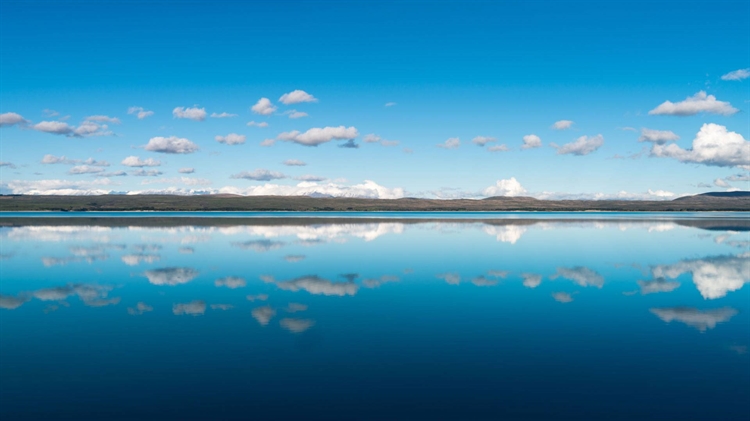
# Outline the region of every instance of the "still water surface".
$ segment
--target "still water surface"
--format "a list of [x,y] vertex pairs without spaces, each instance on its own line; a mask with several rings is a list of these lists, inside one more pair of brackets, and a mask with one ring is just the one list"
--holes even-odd
[[750,267],[750,221],[742,214],[678,217],[544,216],[483,219],[473,216],[448,220],[405,218],[396,214],[382,220],[273,218],[214,218],[199,222],[177,218],[86,219],[48,218],[15,219],[0,217],[0,411],[3,419],[261,419],[373,420],[618,419],[746,420],[750,415]]

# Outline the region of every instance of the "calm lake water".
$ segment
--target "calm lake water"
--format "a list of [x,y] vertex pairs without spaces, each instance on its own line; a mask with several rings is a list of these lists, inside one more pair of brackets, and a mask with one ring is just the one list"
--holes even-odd
[[334,215],[311,219],[309,214],[233,214],[223,217],[166,218],[172,214],[109,214],[72,218],[47,213],[24,219],[20,213],[0,216],[0,408],[1,419],[112,419],[487,420],[508,419],[747,420],[750,416],[750,257],[750,218],[741,214],[495,214],[400,214]]

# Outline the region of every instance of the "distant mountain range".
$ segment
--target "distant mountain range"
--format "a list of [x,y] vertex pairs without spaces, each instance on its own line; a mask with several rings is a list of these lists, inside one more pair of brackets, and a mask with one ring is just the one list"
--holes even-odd
[[466,199],[444,200],[411,198],[395,199],[370,199],[298,196],[251,196],[217,195],[183,196],[171,195],[113,195],[91,196],[43,196],[9,195],[0,196],[0,211],[342,211],[559,211],[652,211],[659,212],[682,211],[750,211],[750,191],[737,191],[733,192],[713,192],[683,197],[669,201],[607,200],[542,200],[529,197],[493,197],[477,200]]

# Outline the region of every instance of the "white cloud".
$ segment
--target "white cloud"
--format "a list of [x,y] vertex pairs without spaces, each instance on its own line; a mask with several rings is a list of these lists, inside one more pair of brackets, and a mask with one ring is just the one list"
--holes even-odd
[[280,325],[284,328],[294,333],[301,333],[307,330],[315,324],[314,320],[307,319],[285,318],[280,321]]
[[686,116],[695,115],[701,113],[705,113],[718,114],[727,116],[737,113],[739,110],[731,106],[730,102],[718,101],[714,95],[709,95],[704,91],[700,91],[693,96],[687,98],[683,101],[675,103],[670,101],[666,101],[654,109],[649,111],[649,115],[663,115]]
[[153,311],[153,307],[143,302],[138,302],[135,307],[131,307],[127,308],[128,314],[133,315],[141,315],[147,312]]
[[352,140],[359,136],[358,130],[354,127],[337,126],[339,127],[312,128],[303,133],[298,131],[284,132],[277,136],[278,140],[288,141],[300,144],[306,146],[315,146],[335,140]]
[[286,113],[290,119],[296,119],[306,117],[310,116],[308,114],[308,113],[295,110],[290,110],[290,111]]
[[587,155],[597,150],[604,144],[604,137],[600,134],[592,137],[582,136],[573,142],[558,146],[554,143],[550,146],[556,147],[558,155],[569,154],[580,156]]
[[219,135],[215,136],[215,140],[220,143],[223,143],[229,145],[233,145],[244,144],[247,136],[234,133],[231,133],[225,136],[221,136]]
[[157,160],[150,158],[143,160],[136,156],[129,156],[122,160],[121,164],[126,166],[133,167],[147,167],[160,166],[161,162]]
[[379,143],[382,145],[387,147],[392,146],[396,146],[401,142],[394,140],[386,140],[375,134],[368,134],[362,139],[366,143]]
[[397,103],[395,102],[388,102],[383,106],[387,107],[391,107],[397,105]]
[[[188,186],[203,186],[213,184],[210,180],[206,179],[185,177],[175,177],[171,178],[164,178],[158,179],[144,180],[140,183],[143,185],[160,184],[182,184]],[[156,172],[155,174],[151,174],[147,173],[141,175],[153,175],[151,176],[161,175],[161,172]]]
[[647,191],[647,195],[662,198],[670,198],[676,196],[676,194],[672,192],[663,190],[654,190],[648,189]]
[[737,81],[749,78],[750,76],[750,67],[745,69],[739,69],[728,73],[721,76],[721,79],[727,81]]
[[246,298],[249,301],[253,302],[257,300],[258,301],[265,301],[267,300],[269,296],[266,294],[258,294],[256,295],[247,295]]
[[295,292],[300,291],[305,291],[311,294],[315,295],[338,296],[355,295],[360,287],[352,281],[342,282],[334,282],[315,276],[305,276],[287,281],[279,281],[275,282],[276,286],[283,290]]
[[58,157],[50,154],[46,154],[41,161],[42,164],[64,164],[73,165],[81,162],[80,160],[74,159],[69,159],[64,156],[60,156]]
[[738,174],[737,174],[727,177],[726,180],[731,181],[750,181],[750,173],[740,174],[742,173]]
[[72,136],[74,133],[74,127],[67,124],[68,123],[57,121],[43,121],[30,127],[35,130],[47,133]]
[[666,131],[656,130],[645,128],[641,128],[641,135],[638,140],[640,142],[651,142],[657,144],[664,144],[670,141],[677,141],[680,137],[672,131]]
[[179,173],[186,174],[191,174],[195,172],[195,169],[191,167],[183,167],[178,170]]
[[269,99],[264,97],[259,100],[256,104],[251,107],[251,111],[257,114],[264,115],[270,115],[274,113],[277,108],[273,105]]
[[331,182],[323,184],[312,182],[302,182],[294,186],[273,184],[267,184],[260,186],[251,186],[244,188],[230,187],[226,187],[219,189],[218,193],[227,194],[234,194],[251,196],[264,195],[297,196],[317,196],[348,197],[394,199],[404,197],[404,190],[401,188],[388,188],[381,186],[374,182],[366,179],[363,183],[348,186]]
[[533,134],[523,136],[523,144],[521,147],[522,150],[537,148],[542,147],[542,142],[539,136]]
[[282,179],[287,178],[287,176],[279,172],[267,170],[268,169],[257,169],[251,172],[245,171],[232,175],[231,178],[238,179],[243,179],[259,181],[268,181],[276,179]]
[[145,150],[162,153],[175,154],[187,154],[195,152],[199,149],[196,144],[185,138],[179,138],[175,136],[169,137],[154,137],[150,139],[147,145],[145,145]]
[[121,259],[126,265],[130,266],[134,266],[138,265],[143,262],[148,263],[153,263],[160,260],[160,255],[151,253],[139,253],[135,254],[122,255]]
[[253,126],[261,128],[269,127],[267,122],[259,122],[251,121],[247,123],[248,128],[249,127],[253,127]]
[[323,181],[327,179],[327,177],[317,176],[307,174],[309,175],[304,175],[296,177],[295,176],[295,180],[310,182],[316,182]]
[[703,125],[693,141],[691,149],[683,149],[674,143],[667,145],[652,145],[651,156],[673,158],[686,163],[698,163],[713,166],[738,167],[750,170],[750,141],[745,140],[740,133],[728,132],[726,127],[711,123]]
[[569,293],[565,292],[557,292],[552,294],[552,297],[557,301],[561,303],[569,303],[573,301],[572,297]]
[[16,113],[12,112],[7,112],[9,113],[4,113],[0,114],[0,127],[7,127],[19,124],[25,124],[29,122],[22,117],[22,116]]
[[722,188],[731,187],[726,181],[720,178],[716,178],[718,179],[715,179],[713,184],[718,187],[724,187]]
[[173,314],[178,315],[191,315],[196,316],[205,314],[206,309],[206,305],[205,301],[201,300],[197,300],[187,303],[177,303],[173,305]]
[[495,236],[497,241],[513,244],[515,244],[523,235],[526,232],[527,228],[523,226],[513,225],[495,226],[497,225],[485,225],[482,229],[484,232],[490,235]]
[[318,100],[313,96],[302,90],[294,90],[294,91],[284,94],[279,98],[279,101],[286,105],[298,103],[309,102],[317,102]]
[[143,274],[151,284],[163,286],[173,286],[187,283],[196,278],[200,274],[197,270],[185,267],[173,267],[171,268],[164,268],[149,270],[145,271]]
[[459,148],[461,143],[459,138],[455,137],[453,138],[448,138],[445,142],[437,144],[436,146],[440,148],[449,149],[454,149]]
[[678,321],[704,332],[708,329],[714,329],[718,323],[726,322],[738,313],[734,308],[727,307],[711,310],[700,310],[695,308],[683,307],[674,307],[670,308],[653,308],[649,310],[663,321],[667,323],[674,321]]
[[569,268],[562,267],[557,269],[557,273],[550,278],[555,280],[558,276],[572,281],[582,287],[590,286],[594,286],[601,289],[604,283],[604,278],[596,272],[588,268],[580,266]]
[[492,146],[487,149],[490,152],[503,152],[511,150],[504,144],[499,144],[501,145],[496,145]]
[[542,280],[542,276],[537,274],[523,273],[521,276],[523,280],[523,285],[528,288],[536,288],[541,284]]
[[235,289],[247,286],[247,283],[245,279],[237,277],[226,277],[215,280],[214,285],[217,287],[225,287],[231,289]]
[[497,180],[495,185],[488,187],[483,191],[484,195],[489,197],[494,196],[518,196],[527,192],[515,178],[514,176],[508,179]]
[[574,122],[570,120],[559,120],[561,121],[556,121],[552,126],[553,129],[558,130],[565,130],[571,128]]
[[157,170],[153,170],[137,169],[139,170],[132,171],[131,174],[132,176],[143,177],[155,177],[163,174],[161,171]]
[[154,115],[154,111],[146,110],[142,107],[137,107],[133,106],[135,107],[130,107],[127,112],[128,114],[132,115],[136,115],[138,119],[144,119],[150,116]]
[[0,294],[0,308],[8,310],[12,310],[16,309],[25,303],[29,301],[29,298],[25,297],[17,297],[4,295]]
[[118,119],[120,118],[111,117],[104,115],[93,115],[85,118],[86,121],[105,122],[115,124],[119,124],[122,122]]
[[284,165],[289,166],[306,166],[307,164],[303,161],[296,159],[288,159],[283,162]]
[[680,282],[673,282],[667,281],[663,278],[659,278],[654,280],[648,281],[644,281],[640,280],[637,282],[641,289],[641,294],[646,295],[655,293],[659,293],[670,292],[674,290],[680,286]]
[[723,256],[710,258],[687,260],[674,264],[656,266],[652,268],[652,274],[654,278],[663,278],[674,279],[685,273],[691,273],[694,284],[704,299],[715,299],[724,297],[729,292],[741,289],[745,283],[750,282],[750,255],[741,255],[737,256]]
[[104,168],[99,167],[95,166],[83,165],[79,165],[72,168],[67,172],[72,175],[91,174],[95,174],[105,172]]
[[180,107],[174,108],[172,113],[175,118],[186,119],[190,119],[196,121],[204,121],[207,115],[205,108],[190,107],[192,108]]
[[10,162],[4,161],[0,161],[0,167],[7,167],[11,169],[16,169],[17,167],[16,165]]
[[473,143],[480,146],[481,147],[485,146],[487,143],[496,142],[497,139],[493,137],[478,136],[472,139],[472,143]]
[[101,195],[110,194],[113,190],[101,188],[112,183],[108,179],[104,178],[90,181],[46,180],[13,180],[7,183],[8,189],[14,194],[41,195]]
[[272,318],[276,315],[276,311],[272,307],[268,306],[264,306],[253,309],[251,312],[252,317],[256,319],[260,325],[265,326],[269,323]]
[[239,115],[235,114],[227,113],[228,112],[216,113],[215,112],[210,115],[211,118],[221,118],[219,119],[236,117]]

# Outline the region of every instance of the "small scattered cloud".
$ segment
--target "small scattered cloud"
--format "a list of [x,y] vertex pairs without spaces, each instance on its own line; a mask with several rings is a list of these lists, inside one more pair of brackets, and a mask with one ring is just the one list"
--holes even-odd
[[286,105],[309,102],[318,102],[318,99],[306,92],[302,90],[294,90],[294,91],[284,94],[279,98],[279,102],[280,102]]
[[84,137],[107,136],[114,134],[110,131],[108,131],[108,126],[91,121],[84,121],[77,127],[61,121],[43,121],[30,126],[31,129],[42,132],[58,135],[63,135],[69,137]]
[[263,128],[268,127],[268,123],[266,122],[259,122],[251,121],[246,124],[249,127],[256,127]]
[[257,169],[251,172],[245,171],[232,175],[231,178],[236,179],[243,179],[259,181],[269,181],[277,179],[283,179],[288,177],[282,173],[265,169]]
[[573,301],[573,297],[569,293],[565,292],[557,292],[552,294],[552,297],[557,301],[561,303],[569,303]]
[[676,141],[680,139],[678,135],[671,131],[654,130],[646,128],[641,128],[641,135],[638,140],[640,142],[650,142],[661,145],[671,141]]
[[199,273],[197,270],[185,267],[171,267],[167,268],[162,268],[145,271],[143,274],[151,284],[163,286],[174,286],[187,283],[198,277]]
[[283,165],[290,166],[306,166],[307,164],[303,161],[296,159],[288,159],[283,162]]
[[289,110],[283,113],[283,114],[288,116],[288,118],[293,119],[303,118],[309,116],[308,113],[299,111],[297,110]]
[[714,180],[713,184],[718,187],[727,188],[732,186],[724,180],[720,178],[718,178]]
[[280,324],[284,329],[288,330],[293,333],[301,333],[307,330],[312,327],[316,323],[312,320],[308,319],[285,318],[280,320]]
[[178,170],[179,173],[184,174],[191,174],[195,172],[195,169],[191,167],[183,167]]
[[448,138],[445,142],[437,144],[436,146],[440,148],[447,149],[455,149],[459,148],[461,143],[459,138],[455,137],[451,138]]
[[672,307],[668,308],[653,308],[649,310],[663,321],[667,323],[674,321],[678,321],[703,332],[709,329],[715,328],[718,324],[723,323],[728,321],[738,313],[735,309],[728,307],[710,310],[700,310],[695,308],[685,307]]
[[532,289],[537,287],[541,284],[542,280],[542,276],[538,274],[527,273],[523,273],[521,276],[523,280],[523,286],[528,288],[532,288]]
[[360,135],[355,127],[338,126],[334,127],[312,128],[303,133],[298,131],[284,132],[277,136],[278,140],[293,142],[305,146],[315,146],[335,140],[346,140],[351,141]]
[[173,114],[174,118],[184,119],[188,119],[196,121],[204,121],[207,115],[205,108],[201,108],[193,107],[189,108],[183,107],[177,107],[173,109]]
[[265,301],[270,297],[266,294],[258,294],[256,295],[247,295],[246,298],[247,300],[252,302],[259,301]]
[[581,136],[573,142],[559,146],[553,143],[549,144],[553,147],[557,149],[557,154],[560,155],[570,154],[578,156],[582,156],[587,155],[597,150],[604,144],[604,137],[600,134],[592,137],[586,136]]
[[501,144],[499,145],[495,145],[487,148],[488,151],[491,152],[505,152],[510,150],[505,144]]
[[525,194],[526,190],[522,186],[513,176],[509,179],[497,180],[495,185],[486,188],[483,192],[484,195],[488,197],[497,196],[519,196]]
[[586,267],[577,266],[572,268],[568,268],[562,267],[558,268],[556,274],[551,277],[551,279],[555,279],[559,277],[567,279],[572,281],[581,287],[593,286],[601,289],[604,283],[604,278],[596,272]]
[[729,132],[726,127],[717,124],[709,123],[703,125],[693,141],[691,149],[684,149],[673,143],[666,145],[653,144],[650,156],[672,158],[685,163],[697,163],[711,166],[730,167],[738,167],[750,170],[750,141],[745,140],[741,134],[734,132]]
[[269,99],[264,97],[259,100],[256,104],[251,107],[251,111],[257,114],[262,115],[270,115],[274,113],[277,109],[271,102]]
[[107,123],[116,124],[120,124],[121,122],[119,118],[106,116],[107,115],[93,115],[85,118],[85,121],[103,122]]
[[16,169],[17,167],[16,165],[10,162],[4,161],[0,161],[0,167],[6,167],[12,169]]
[[145,110],[143,107],[139,107],[135,106],[134,107],[130,107],[127,112],[128,114],[132,115],[136,115],[137,118],[142,120],[155,114],[154,113],[154,112],[149,110]]
[[359,144],[358,144],[353,140],[351,139],[337,146],[340,148],[357,149],[359,148]]
[[472,143],[473,143],[481,147],[483,147],[488,143],[496,142],[497,140],[496,138],[492,137],[480,136],[478,136],[472,139]]
[[560,120],[555,122],[552,126],[553,129],[558,130],[566,130],[571,128],[574,123],[573,121],[569,120]]
[[256,252],[267,252],[273,250],[278,249],[286,245],[286,243],[279,241],[275,241],[267,239],[263,239],[259,240],[250,240],[242,242],[232,242],[231,246],[246,250],[252,250]]
[[388,102],[383,105],[386,107],[391,107],[397,105],[397,103],[395,102]]
[[739,69],[728,73],[721,76],[721,79],[725,81],[738,81],[746,79],[750,77],[750,67],[745,69]]
[[226,118],[231,118],[239,116],[236,114],[226,113],[228,112],[216,113],[215,112],[210,115],[211,118],[217,118],[221,119]]
[[199,149],[196,144],[185,138],[179,138],[175,136],[169,137],[154,137],[150,139],[147,145],[145,145],[145,150],[154,152],[172,154],[187,154],[195,152]]
[[130,167],[148,167],[161,166],[161,161],[150,158],[143,160],[136,156],[129,156],[122,160],[121,162],[122,165]]
[[262,326],[266,326],[270,321],[276,314],[276,311],[272,307],[268,306],[264,306],[255,308],[251,312],[251,316]]
[[284,255],[284,260],[291,263],[295,263],[303,260],[307,257],[304,255],[286,255],[285,257]]
[[323,181],[327,179],[327,177],[318,176],[307,174],[308,175],[304,175],[295,177],[295,180],[307,182],[316,182]]
[[223,143],[229,145],[235,145],[244,144],[247,136],[234,133],[231,133],[225,136],[221,136],[219,135],[215,136],[215,140],[220,143]]
[[520,149],[524,150],[538,148],[542,146],[542,142],[540,137],[534,134],[533,134],[523,136],[523,144]]
[[196,316],[203,315],[206,310],[206,302],[202,300],[196,300],[186,303],[178,303],[173,305],[173,314],[178,315],[189,315]]
[[684,101],[674,103],[670,101],[665,101],[647,114],[652,115],[692,116],[701,113],[717,114],[728,116],[737,113],[739,110],[735,108],[728,102],[718,101],[714,95],[709,95],[704,91],[700,91],[691,97],[687,97]]
[[214,281],[214,285],[217,287],[225,287],[231,289],[235,289],[244,287],[248,284],[245,279],[237,277],[224,277]]
[[0,114],[0,127],[8,127],[16,125],[24,125],[28,123],[22,116],[16,113],[12,112],[7,112],[9,113],[4,113]]
[[141,315],[147,312],[149,312],[153,311],[153,307],[143,302],[138,302],[135,307],[128,307],[127,310],[128,314],[133,315]]
[[646,295],[655,293],[659,293],[672,292],[680,286],[680,282],[668,281],[663,278],[658,278],[654,280],[647,281],[640,280],[637,282],[640,287],[641,294]]
[[71,168],[68,172],[68,174],[75,175],[92,174],[96,174],[101,173],[105,171],[105,169],[100,167],[95,166],[83,165],[78,165]]

